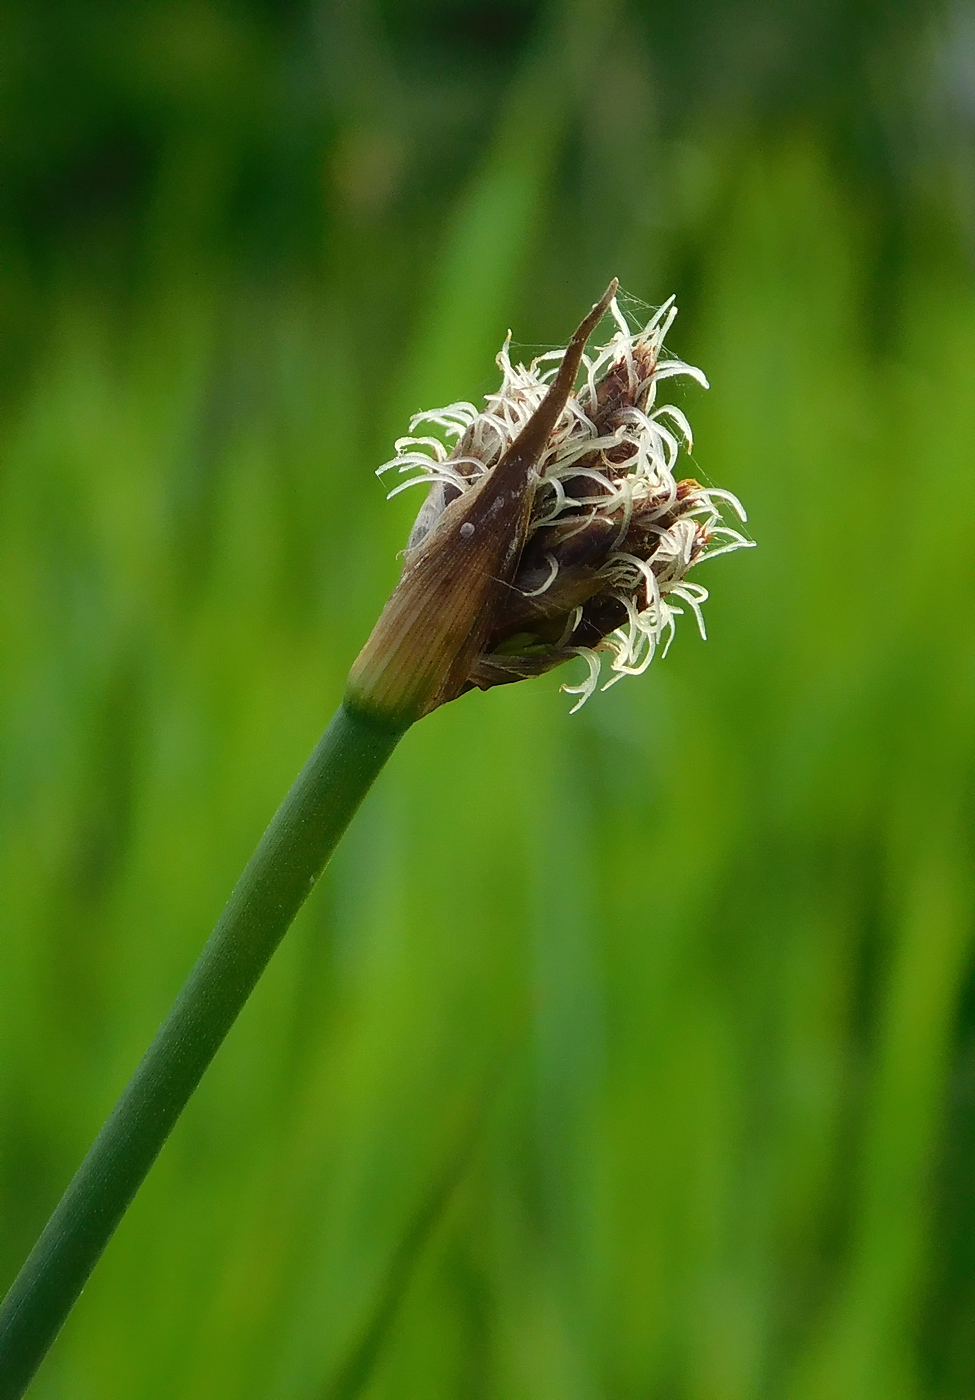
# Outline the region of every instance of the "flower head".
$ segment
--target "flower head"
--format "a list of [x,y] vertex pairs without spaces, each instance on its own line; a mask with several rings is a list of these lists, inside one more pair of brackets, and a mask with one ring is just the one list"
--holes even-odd
[[[599,684],[604,656],[610,667],[602,689],[646,669],[659,647],[669,647],[677,616],[689,610],[705,636],[702,608],[708,591],[686,574],[706,558],[752,544],[724,515],[745,521],[745,511],[733,495],[677,474],[682,452],[692,450],[691,426],[674,404],[657,402],[659,384],[678,375],[708,383],[699,369],[664,354],[664,339],[677,313],[672,297],[642,328],[632,329],[618,306],[615,282],[566,348],[539,356],[527,367],[510,359],[510,334],[497,359],[503,382],[481,409],[465,401],[415,415],[392,460],[378,470],[404,475],[390,495],[422,482],[429,489],[407,544],[403,582],[450,535],[458,547],[492,528],[491,513],[476,508],[489,496],[496,518],[503,514],[507,494],[493,489],[509,482],[512,457],[523,457],[516,487],[519,524],[501,567],[493,571],[460,667],[423,702],[422,713],[474,686],[483,689],[540,674],[578,656],[587,662],[587,677],[581,684],[563,687],[583,704]],[[584,342],[606,310],[616,326],[609,341],[589,355]],[[523,445],[532,438],[529,463]]]

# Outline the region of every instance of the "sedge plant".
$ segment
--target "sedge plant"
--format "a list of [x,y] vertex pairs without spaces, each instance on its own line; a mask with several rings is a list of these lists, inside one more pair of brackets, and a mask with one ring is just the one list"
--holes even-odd
[[[707,383],[699,369],[665,356],[662,344],[676,312],[671,301],[634,332],[618,306],[614,280],[563,349],[542,355],[528,367],[512,363],[507,341],[498,358],[503,383],[480,410],[467,402],[416,415],[384,471],[405,475],[391,494],[419,482],[428,488],[406,548],[402,577],[351,671],[343,702],[271,822],[170,1012],[72,1181],[0,1308],[0,1400],[21,1397],[182,1111],[368,790],[405,732],[414,722],[461,694],[540,675],[575,658],[586,663],[583,681],[562,687],[584,704],[609,669],[603,688],[646,669],[658,648],[667,649],[680,612],[691,611],[703,636],[704,588],[686,575],[704,559],[751,543],[723,514],[745,515],[731,494],[676,475],[682,449],[691,450],[691,428],[679,407],[656,402],[659,383],[679,374]],[[607,311],[616,329],[605,347],[587,355],[586,345]]]

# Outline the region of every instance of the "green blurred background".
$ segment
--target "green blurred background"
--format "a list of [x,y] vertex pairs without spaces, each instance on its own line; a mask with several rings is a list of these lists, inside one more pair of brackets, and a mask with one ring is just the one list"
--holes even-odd
[[686,390],[700,472],[743,496],[759,549],[708,566],[710,642],[685,625],[668,659],[569,716],[560,675],[459,700],[408,734],[168,1145],[31,1392],[40,1400],[898,1400],[975,1397],[975,653],[975,8],[888,0],[326,0],[7,0],[0,15],[0,909],[0,1284],[10,1279],[183,978],[257,837],[340,696],[345,673],[393,582],[416,494],[387,505],[373,473],[414,410],[494,388],[493,356],[509,324],[524,354],[561,342],[613,273],[649,304],[679,295],[673,350],[707,370],[712,391]]

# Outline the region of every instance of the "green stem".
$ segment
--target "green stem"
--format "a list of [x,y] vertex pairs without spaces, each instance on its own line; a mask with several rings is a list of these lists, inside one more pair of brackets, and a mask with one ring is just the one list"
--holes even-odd
[[19,1400],[63,1324],[101,1254],[201,1078],[358,807],[403,733],[344,705],[337,712],[261,840],[184,987],[0,1307],[0,1400]]

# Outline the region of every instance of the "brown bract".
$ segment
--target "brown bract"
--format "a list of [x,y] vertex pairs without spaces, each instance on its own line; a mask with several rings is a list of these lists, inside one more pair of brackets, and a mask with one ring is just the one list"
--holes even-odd
[[556,377],[541,404],[494,468],[446,507],[428,534],[408,555],[402,576],[350,673],[346,699],[349,704],[389,723],[405,726],[462,693],[472,685],[472,667],[490,639],[499,611],[509,599],[527,537],[539,478],[536,465],[574,387],[586,342],[616,294],[615,279],[572,337]]

